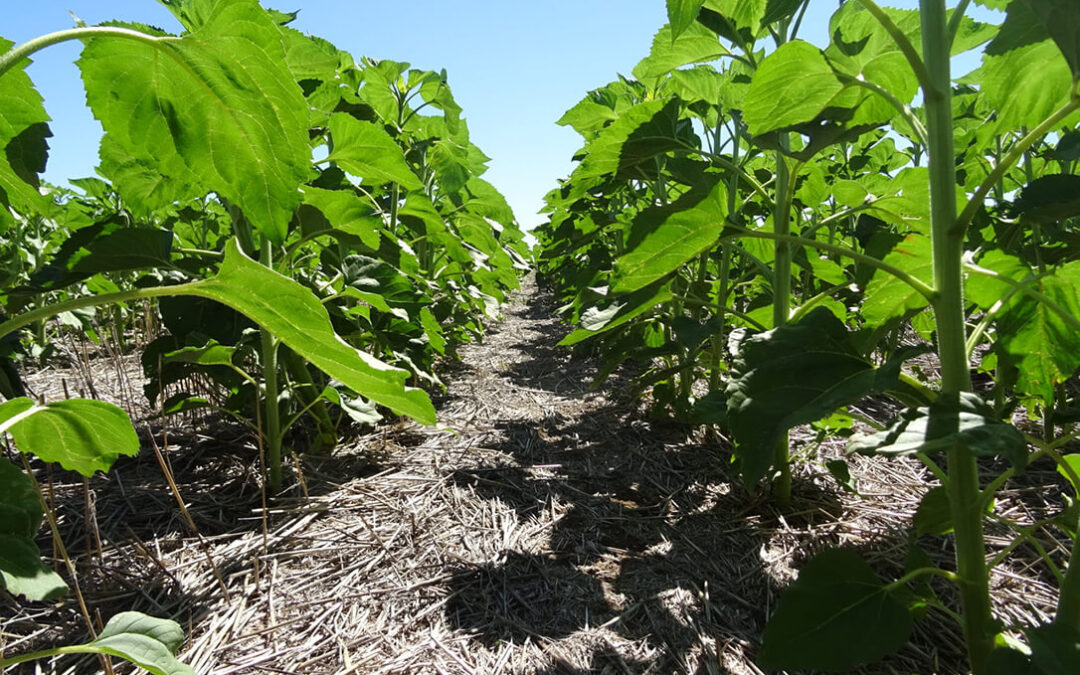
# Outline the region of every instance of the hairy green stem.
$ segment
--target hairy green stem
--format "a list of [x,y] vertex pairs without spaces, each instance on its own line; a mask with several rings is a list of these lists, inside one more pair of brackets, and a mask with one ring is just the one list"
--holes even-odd
[[[266,427],[264,431],[267,447],[268,481],[271,491],[276,492],[280,490],[282,479],[281,455],[282,435],[280,418],[278,381],[277,338],[264,326],[260,331],[261,353],[264,388],[265,421]],[[260,262],[268,268],[273,269],[273,255],[270,241],[263,235],[261,242]]]
[[49,46],[68,41],[97,37],[113,37],[131,39],[153,44],[177,38],[171,38],[154,36],[130,29],[106,26],[96,26],[92,27],[79,27],[51,33],[34,38],[17,46],[0,56],[0,77],[24,59],[36,52]]
[[[964,229],[957,227],[956,186],[950,62],[951,53],[945,0],[919,0],[925,69],[920,76],[927,118],[934,284],[937,295],[934,305],[943,395],[954,396],[971,389],[970,370],[967,355],[962,261]],[[964,633],[971,670],[977,675],[985,674],[994,633],[990,602],[978,472],[975,454],[965,445],[956,443],[947,451],[948,493],[955,534],[957,573]]]

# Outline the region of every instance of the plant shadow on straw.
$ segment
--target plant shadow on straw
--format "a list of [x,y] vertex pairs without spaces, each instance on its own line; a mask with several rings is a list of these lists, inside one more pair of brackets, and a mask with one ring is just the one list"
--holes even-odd
[[[745,672],[782,590],[809,559],[823,548],[842,546],[856,550],[886,579],[901,577],[912,534],[910,516],[928,485],[918,464],[853,457],[852,470],[864,483],[865,497],[846,496],[821,468],[808,464],[796,468],[793,507],[781,512],[766,498],[748,493],[731,470],[727,450],[682,426],[647,419],[638,405],[617,398],[627,385],[625,369],[608,382],[609,398],[598,397],[586,388],[594,371],[555,345],[563,330],[553,323],[545,335],[513,346],[529,356],[508,366],[501,376],[535,391],[551,392],[554,402],[539,423],[512,419],[490,420],[504,439],[492,448],[513,460],[455,470],[451,479],[482,497],[513,507],[520,522],[549,522],[547,543],[530,551],[508,549],[491,560],[460,565],[448,587],[447,620],[488,647],[504,642],[550,644],[577,635],[577,642],[565,641],[554,649],[545,673],[632,672]],[[935,613],[917,623],[910,644],[894,655],[858,670],[863,673],[910,671],[960,672],[964,659],[958,631],[943,614]],[[951,568],[952,547],[947,537],[928,537],[921,541],[935,564]],[[903,509],[875,498],[900,477],[910,495]],[[530,320],[551,318],[550,308],[538,298],[517,313]],[[1048,477],[1022,476],[1018,489],[1029,498]],[[953,591],[944,584],[935,589],[945,603],[956,606]]]
[[[554,658],[547,673],[598,672],[608,665],[631,673],[650,667],[660,672],[683,672],[685,663],[719,662],[706,638],[749,644],[758,639],[773,582],[757,555],[767,541],[744,490],[732,484],[726,453],[690,439],[686,427],[646,420],[632,403],[602,399],[589,392],[590,366],[569,361],[569,351],[555,345],[560,329],[555,323],[541,339],[513,345],[529,357],[510,365],[502,375],[520,386],[552,393],[559,402],[538,424],[517,420],[491,420],[504,441],[491,447],[513,458],[513,463],[456,470],[451,479],[484,497],[512,506],[520,521],[547,520],[551,523],[546,544],[537,552],[506,551],[499,559],[460,566],[449,586],[448,621],[485,644],[556,641],[583,631],[599,637],[590,649],[567,658]],[[523,318],[535,320],[553,316],[547,303],[535,301],[517,311]],[[626,386],[625,372],[608,383],[609,390]],[[618,646],[606,642],[609,633],[617,635]],[[809,498],[829,500],[822,492]]]

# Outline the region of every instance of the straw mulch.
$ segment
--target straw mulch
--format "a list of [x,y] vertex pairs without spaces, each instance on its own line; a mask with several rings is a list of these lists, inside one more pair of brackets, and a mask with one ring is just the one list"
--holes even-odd
[[[506,317],[481,343],[464,346],[446,376],[450,391],[441,398],[439,429],[398,421],[354,441],[330,458],[304,458],[291,466],[288,491],[263,503],[256,449],[248,433],[223,425],[197,431],[140,423],[147,447],[141,456],[89,481],[60,472],[40,474],[51,495],[90,610],[98,618],[131,608],[180,621],[190,635],[181,657],[199,673],[406,673],[499,674],[760,673],[753,660],[763,626],[781,591],[814,552],[833,545],[859,549],[884,576],[901,574],[914,510],[931,480],[918,463],[857,458],[851,463],[862,497],[845,494],[816,462],[798,465],[794,508],[784,511],[744,489],[730,471],[730,456],[721,441],[701,431],[650,420],[618,376],[602,392],[588,389],[596,366],[555,345],[563,333],[549,296],[530,285],[505,309]],[[6,596],[0,610],[4,648],[9,653],[86,638],[77,603],[27,604]],[[1035,621],[1053,609],[1056,585],[1026,545],[993,578],[999,614],[1008,621]],[[958,673],[962,642],[955,627],[932,613],[903,652],[859,673]],[[1017,522],[1033,522],[1058,509],[1053,472],[1032,471],[1007,486],[998,513]],[[101,672],[99,660],[64,657],[17,672]],[[41,391],[83,388],[78,370],[39,373],[30,382]],[[137,377],[99,374],[97,393],[130,392]],[[926,537],[922,545],[947,566],[951,552],[947,538]],[[1065,546],[1042,530],[1036,539],[1061,563]],[[1005,525],[991,525],[991,548],[1006,546]],[[841,443],[821,447],[818,461],[840,454]],[[169,488],[163,464],[176,483],[186,514]],[[796,445],[810,443],[809,434],[795,434]]]

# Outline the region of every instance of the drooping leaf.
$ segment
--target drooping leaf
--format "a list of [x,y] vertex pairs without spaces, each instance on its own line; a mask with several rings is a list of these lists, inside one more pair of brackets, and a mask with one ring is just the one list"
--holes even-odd
[[657,306],[670,301],[673,297],[670,289],[666,285],[659,288],[647,287],[609,304],[605,310],[594,312],[591,320],[587,321],[583,314],[582,328],[575,330],[558,343],[560,347],[573,345],[600,333],[619,327],[644,314]]
[[663,278],[717,242],[727,215],[727,188],[721,181],[708,188],[704,187],[692,189],[670,205],[645,210],[634,221],[632,239],[637,239],[637,245],[629,249],[616,261],[613,291],[617,293],[633,292]]
[[97,37],[89,40],[78,62],[87,92],[87,101],[106,131],[105,142],[118,144],[128,156],[161,174],[200,188],[195,198],[213,190],[238,205],[258,230],[277,243],[283,240],[290,217],[299,203],[298,187],[307,177],[309,169],[308,116],[302,93],[287,65],[280,29],[255,0],[215,1],[200,4],[199,19],[183,37],[149,36],[144,39]]
[[903,358],[911,356],[903,352],[887,364],[876,368],[853,347],[848,329],[826,308],[818,307],[797,322],[745,339],[740,343],[733,363],[731,379],[727,388],[728,418],[744,480],[753,485],[767,473],[773,462],[776,445],[787,430],[800,424],[812,422],[867,395],[887,390],[895,385]]
[[66,469],[78,472],[85,476],[92,476],[95,471],[107,471],[120,455],[135,456],[141,446],[127,413],[119,408],[106,402],[81,399],[73,399],[38,405],[28,398],[20,398],[0,403],[0,430],[10,434],[20,452],[33,454],[45,461],[56,462]]
[[823,551],[810,561],[784,593],[765,630],[759,662],[766,667],[789,670],[810,669],[838,672],[849,671],[859,665],[875,661],[897,650],[906,643],[912,627],[911,614],[858,554],[842,548]]
[[847,452],[872,455],[901,456],[918,453],[933,454],[945,451],[956,444],[962,444],[979,457],[1004,457],[1021,470],[1027,463],[1027,446],[1023,435],[1014,427],[996,417],[992,408],[974,393],[963,392],[954,395],[941,394],[932,405],[906,409],[886,430],[867,436],[853,438],[848,445]]
[[345,113],[336,113],[330,118],[329,131],[334,140],[334,151],[325,159],[339,164],[345,171],[376,183],[394,182],[410,190],[421,190],[423,186],[406,161],[402,149],[382,127],[376,124],[359,120]]
[[7,460],[0,458],[0,588],[5,588],[9,592],[20,595],[31,601],[41,601],[58,597],[67,591],[67,585],[57,574],[43,564],[38,553],[35,537],[43,517],[39,498],[31,480],[23,471]]
[[[48,147],[45,139],[51,135],[47,123],[50,119],[43,106],[42,99],[24,69],[30,60],[17,64],[0,79],[0,151],[0,201],[0,234],[13,219],[5,206],[11,204],[32,211],[44,204],[38,189],[39,183],[38,174],[44,171]],[[0,54],[8,52],[15,44],[0,37]]]
[[427,394],[422,390],[406,387],[407,371],[392,367],[371,355],[349,346],[334,331],[326,310],[315,296],[304,286],[246,257],[231,239],[226,248],[224,261],[219,271],[213,278],[177,287],[180,292],[219,301],[242,313],[269,330],[290,348],[326,373],[362,395],[384,405],[399,414],[407,415],[425,424],[434,424],[435,413]]

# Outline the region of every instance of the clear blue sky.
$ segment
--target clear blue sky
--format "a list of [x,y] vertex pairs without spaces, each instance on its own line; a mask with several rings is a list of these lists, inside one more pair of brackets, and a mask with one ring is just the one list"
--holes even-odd
[[[287,11],[301,10],[293,27],[325,38],[354,55],[405,61],[418,68],[448,70],[450,85],[467,118],[473,140],[492,160],[486,178],[508,197],[520,222],[528,228],[543,221],[535,212],[541,207],[543,195],[571,170],[571,155],[582,145],[577,133],[553,123],[587,92],[629,72],[648,51],[653,35],[666,21],[665,0],[414,0],[410,2],[303,0],[263,0],[264,5]],[[69,178],[93,175],[100,129],[84,105],[84,98],[75,61],[81,45],[67,42],[37,53],[29,72],[45,99],[45,106],[54,120],[47,179],[60,184]],[[20,43],[32,37],[74,25],[69,10],[91,25],[110,19],[141,21],[178,33],[179,27],[167,10],[152,0],[6,0],[0,8],[0,36]],[[820,45],[837,0],[814,0],[804,26],[804,36]],[[914,8],[918,0],[893,0],[884,4]]]

